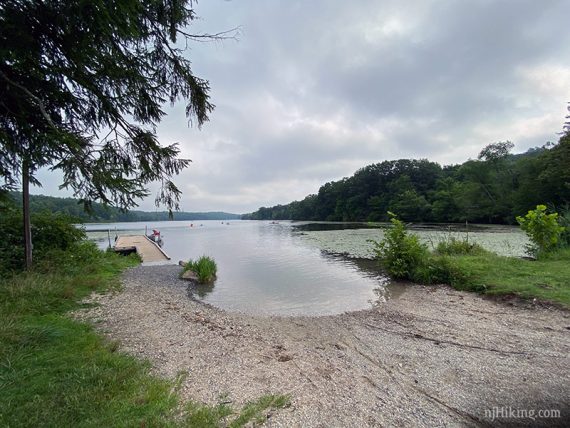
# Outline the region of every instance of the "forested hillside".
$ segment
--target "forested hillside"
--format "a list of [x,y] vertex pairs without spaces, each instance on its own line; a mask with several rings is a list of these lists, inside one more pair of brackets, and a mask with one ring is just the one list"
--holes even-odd
[[405,159],[381,162],[367,166],[359,170],[351,177],[324,184],[318,191],[302,200],[259,210],[243,217],[250,219],[275,219],[346,221],[386,221],[388,211],[394,212],[405,221],[502,223],[511,224],[515,222],[515,216],[525,213],[540,203],[561,207],[570,204],[570,135],[565,134],[556,145],[549,144],[518,155],[509,154],[513,146],[510,142],[495,143],[484,148],[476,160],[469,160],[460,165],[442,166],[424,159],[416,160]]
[[[30,206],[32,212],[41,212],[64,213],[85,222],[121,222],[144,221],[160,221],[169,220],[169,214],[165,211],[158,212],[132,211],[124,212],[117,208],[109,207],[99,203],[93,203],[91,207],[91,212],[86,212],[83,205],[79,200],[72,198],[63,198],[40,195],[30,195]],[[173,220],[216,220],[239,219],[241,215],[222,212],[173,212]],[[21,207],[22,203],[21,193],[17,192],[10,192],[10,196],[16,206]]]

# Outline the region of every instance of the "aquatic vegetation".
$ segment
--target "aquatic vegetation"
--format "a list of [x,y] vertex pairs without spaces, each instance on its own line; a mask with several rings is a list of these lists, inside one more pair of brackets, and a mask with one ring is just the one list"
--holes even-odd
[[207,256],[201,256],[197,261],[189,260],[185,265],[182,273],[190,270],[196,274],[199,283],[204,284],[208,284],[213,282],[216,278],[217,270],[217,266],[215,261],[211,258]]

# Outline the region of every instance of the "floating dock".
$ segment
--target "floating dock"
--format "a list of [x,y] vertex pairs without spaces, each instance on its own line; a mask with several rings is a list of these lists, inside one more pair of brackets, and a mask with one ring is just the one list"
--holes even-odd
[[117,238],[114,248],[115,251],[124,254],[135,252],[140,256],[143,262],[157,262],[170,260],[170,257],[154,242],[145,236],[143,235],[124,235]]

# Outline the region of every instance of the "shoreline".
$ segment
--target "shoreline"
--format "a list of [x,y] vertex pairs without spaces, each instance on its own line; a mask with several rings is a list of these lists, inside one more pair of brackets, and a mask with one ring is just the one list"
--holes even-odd
[[570,417],[566,399],[570,394],[570,312],[563,309],[516,303],[512,306],[468,292],[461,292],[448,287],[411,286],[404,294],[375,308],[335,315],[309,316],[258,316],[228,312],[188,296],[191,285],[177,277],[180,268],[175,265],[130,268],[123,276],[124,290],[118,293],[93,296],[88,300],[101,305],[76,312],[77,317],[92,322],[100,332],[120,343],[119,349],[151,361],[154,373],[172,379],[182,371],[188,372],[181,388],[181,396],[216,405],[221,395],[240,405],[263,394],[291,394],[291,407],[277,411],[267,422],[267,426],[411,425],[420,426],[455,424],[478,426],[491,423],[484,412],[495,407],[560,409],[564,418],[526,421],[554,426]]

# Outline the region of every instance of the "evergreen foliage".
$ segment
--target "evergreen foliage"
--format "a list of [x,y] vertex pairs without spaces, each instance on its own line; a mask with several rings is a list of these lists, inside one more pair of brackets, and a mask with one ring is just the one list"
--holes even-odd
[[186,114],[199,125],[206,121],[213,107],[209,100],[209,83],[193,75],[189,60],[184,57],[180,47],[197,36],[186,33],[185,29],[196,18],[190,0],[138,1],[133,0],[42,2],[6,0],[0,8],[0,174],[4,178],[3,188],[16,189],[24,172],[34,184],[34,174],[40,166],[63,170],[63,187],[69,188],[87,203],[98,200],[125,208],[135,206],[137,199],[148,194],[145,185],[156,180],[162,184],[156,203],[163,203],[170,209],[177,207],[180,191],[170,179],[188,165],[189,160],[178,159],[179,150],[176,144],[161,146],[157,139],[155,128],[165,114],[163,104],[187,100]]
[[0,3],[0,178],[0,190],[15,190],[21,185],[23,196],[23,224],[26,269],[32,269],[32,246],[29,201],[29,185],[41,185],[35,176],[41,167],[62,171],[64,179],[60,187],[73,190],[74,195],[82,199],[87,210],[94,201],[126,209],[137,205],[137,200],[150,194],[146,186],[154,181],[161,184],[155,200],[157,205],[164,204],[170,212],[179,207],[180,191],[171,179],[189,164],[190,160],[178,158],[178,144],[160,145],[156,135],[156,127],[164,115],[163,104],[186,100],[186,116],[200,125],[206,121],[214,106],[210,103],[208,82],[193,75],[190,62],[183,54],[190,40],[224,37],[219,35],[193,35],[185,31],[196,17],[191,0],[104,0],[34,1],[6,0]]
[[[41,262],[51,258],[55,251],[66,251],[75,246],[86,237],[83,230],[74,226],[70,217],[63,214],[53,214],[44,212],[32,214],[32,233],[35,249],[37,253],[37,261]],[[17,271],[23,269],[24,257],[23,225],[21,220],[22,214],[20,210],[9,210],[0,217],[0,230],[2,230],[2,239],[0,239],[0,272]]]

